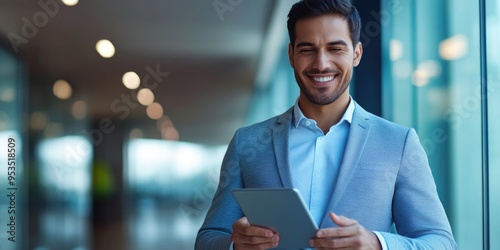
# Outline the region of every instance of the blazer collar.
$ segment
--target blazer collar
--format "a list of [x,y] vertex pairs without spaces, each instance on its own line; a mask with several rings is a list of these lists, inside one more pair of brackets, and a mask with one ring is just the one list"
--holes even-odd
[[[360,105],[355,102],[355,108],[344,154],[337,179],[331,181],[336,181],[333,193],[326,211],[334,211],[347,186],[356,170],[370,131],[372,125],[369,117],[369,113],[363,109]],[[282,182],[282,186],[286,188],[292,188],[293,184],[291,174],[289,159],[289,133],[293,115],[293,107],[284,113],[278,116],[274,123],[271,124],[272,136],[273,145],[279,174]],[[327,215],[321,224],[325,223],[325,220],[330,220]]]
[[353,121],[351,125],[343,158],[337,178],[337,180],[331,180],[335,181],[333,193],[321,224],[330,223],[330,218],[325,214],[330,211],[334,211],[345,192],[348,185],[353,175],[358,167],[358,163],[363,153],[364,147],[371,129],[372,123],[370,122],[369,113],[356,103],[356,104],[353,116]]
[[281,115],[277,117],[276,122],[271,125],[272,132],[273,144],[277,165],[278,171],[282,182],[282,186],[286,188],[291,188],[293,187],[291,174],[290,169],[288,149],[289,149],[289,132],[292,120],[293,112],[293,107]]

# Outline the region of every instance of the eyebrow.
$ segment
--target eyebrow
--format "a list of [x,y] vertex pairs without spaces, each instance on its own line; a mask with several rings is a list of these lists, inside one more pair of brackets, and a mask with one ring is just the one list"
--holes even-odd
[[[333,46],[338,45],[347,46],[347,44],[346,42],[342,40],[337,40],[339,41],[335,41],[329,42],[326,44],[329,46]],[[312,47],[316,46],[313,43],[309,42],[301,42],[296,45],[297,48],[302,47],[310,46]]]

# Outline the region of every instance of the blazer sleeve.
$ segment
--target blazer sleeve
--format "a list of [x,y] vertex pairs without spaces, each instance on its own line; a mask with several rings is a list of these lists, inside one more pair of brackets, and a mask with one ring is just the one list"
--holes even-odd
[[219,184],[204,222],[197,234],[195,245],[195,250],[225,250],[230,248],[231,242],[232,223],[244,216],[231,192],[232,189],[243,187],[240,169],[238,151],[238,130],[234,136],[229,145],[223,160],[221,168]]
[[393,215],[394,221],[398,234],[393,234],[385,232],[381,232],[386,242],[389,249],[457,249],[445,211],[439,199],[434,181],[428,161],[427,156],[414,129],[409,129],[402,155],[400,167],[397,177],[393,200]]

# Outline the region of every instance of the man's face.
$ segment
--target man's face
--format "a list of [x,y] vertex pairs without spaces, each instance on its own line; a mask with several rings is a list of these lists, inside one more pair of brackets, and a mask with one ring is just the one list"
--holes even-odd
[[328,14],[299,20],[296,24],[295,29],[296,37],[294,45],[289,44],[289,59],[294,71],[297,82],[301,90],[301,98],[306,97],[309,102],[320,105],[326,105],[332,103],[337,100],[340,96],[349,94],[347,90],[352,76],[353,67],[357,66],[360,61],[362,53],[362,47],[359,42],[353,49],[348,23],[342,16],[334,14]]

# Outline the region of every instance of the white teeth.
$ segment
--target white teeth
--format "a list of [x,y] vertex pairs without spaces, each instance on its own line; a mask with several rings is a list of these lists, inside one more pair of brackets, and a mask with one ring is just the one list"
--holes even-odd
[[327,82],[333,80],[334,77],[332,76],[328,77],[313,77],[313,80],[319,82]]

